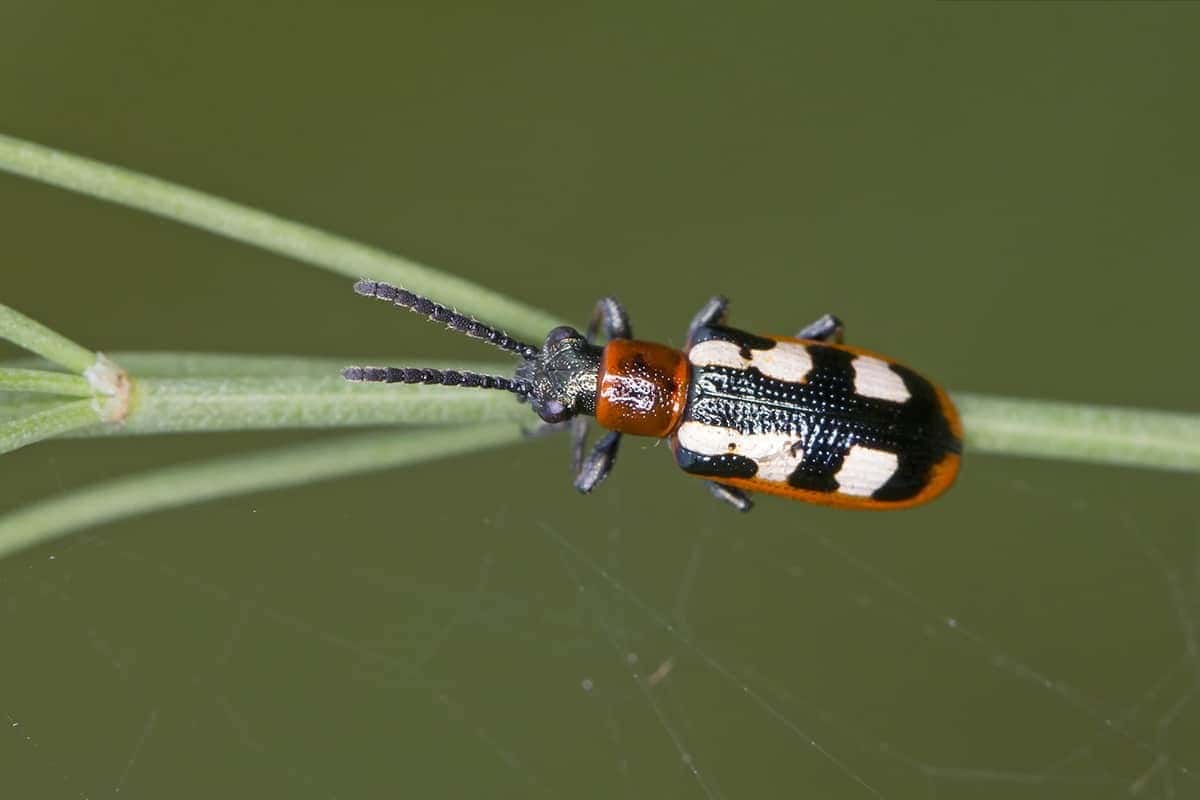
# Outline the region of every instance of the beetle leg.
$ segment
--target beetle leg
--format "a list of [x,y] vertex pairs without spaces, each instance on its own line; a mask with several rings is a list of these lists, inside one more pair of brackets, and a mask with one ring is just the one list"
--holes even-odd
[[844,338],[844,326],[841,320],[832,314],[826,314],[803,328],[797,333],[795,338],[822,341],[831,340],[840,345]]
[[620,432],[610,431],[595,444],[591,452],[581,465],[576,474],[574,481],[574,487],[584,494],[589,493],[609,474],[615,461],[617,450],[621,436]]
[[724,321],[728,304],[728,299],[721,295],[717,295],[710,298],[694,316],[689,325],[686,338],[687,347],[691,346],[698,330],[703,327],[720,324]]
[[707,486],[710,492],[715,498],[732,506],[740,512],[747,512],[752,508],[753,502],[747,492],[712,481],[706,481]]
[[574,417],[569,421],[571,445],[571,467],[572,473],[577,475],[581,470],[589,425],[586,416],[580,415]]
[[595,305],[592,316],[586,329],[586,338],[589,343],[594,342],[597,332],[602,330],[607,340],[618,339],[632,339],[631,325],[627,313],[622,305],[615,297],[607,296],[598,300]]

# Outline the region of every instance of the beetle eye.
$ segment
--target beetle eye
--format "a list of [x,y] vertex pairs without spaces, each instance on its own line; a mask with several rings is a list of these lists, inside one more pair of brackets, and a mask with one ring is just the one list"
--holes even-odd
[[546,337],[546,344],[551,345],[556,344],[570,338],[580,338],[579,332],[570,326],[558,326],[550,331]]
[[555,423],[562,422],[570,416],[567,407],[561,402],[554,399],[543,401],[536,410],[541,419],[548,423]]

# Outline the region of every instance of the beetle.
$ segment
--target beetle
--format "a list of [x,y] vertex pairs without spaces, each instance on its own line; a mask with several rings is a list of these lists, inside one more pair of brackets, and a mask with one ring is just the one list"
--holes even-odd
[[[627,312],[613,296],[599,299],[584,333],[565,325],[550,330],[540,348],[517,340],[502,331],[404,289],[362,279],[354,287],[358,294],[386,301],[515,354],[522,359],[512,378],[451,370],[393,367],[348,367],[342,374],[349,381],[431,384],[505,390],[528,402],[546,426],[570,425],[575,488],[589,494],[611,472],[623,434],[669,438],[678,467],[702,479],[717,498],[742,511],[751,509],[750,493],[764,493],[838,507],[877,510],[906,508],[927,502],[951,487],[960,467],[962,431],[959,416],[946,391],[909,368],[877,353],[844,344],[842,321],[828,313],[800,330],[794,337],[756,335],[723,325],[729,301],[719,295],[710,299],[691,320],[684,350],[634,339]],[[608,430],[585,457],[588,415]]]

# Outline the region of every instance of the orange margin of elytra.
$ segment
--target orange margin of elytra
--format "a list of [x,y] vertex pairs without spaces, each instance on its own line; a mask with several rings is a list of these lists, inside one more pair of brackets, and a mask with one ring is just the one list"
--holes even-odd
[[912,497],[896,501],[886,501],[834,492],[823,492],[798,489],[784,483],[767,481],[757,478],[717,478],[701,475],[693,476],[755,493],[770,494],[811,503],[849,509],[882,511],[910,508],[931,501],[947,490],[953,483],[959,470],[960,460],[959,454],[949,453],[931,469],[929,480],[921,491]]

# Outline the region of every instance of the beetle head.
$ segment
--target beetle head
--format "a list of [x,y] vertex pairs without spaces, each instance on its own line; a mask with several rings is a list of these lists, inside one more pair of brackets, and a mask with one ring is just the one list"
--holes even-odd
[[527,359],[517,368],[515,378],[526,385],[531,406],[541,419],[548,423],[562,422],[580,413],[595,414],[597,385],[601,349],[590,344],[580,332],[568,326],[560,326],[549,331],[541,349]]

